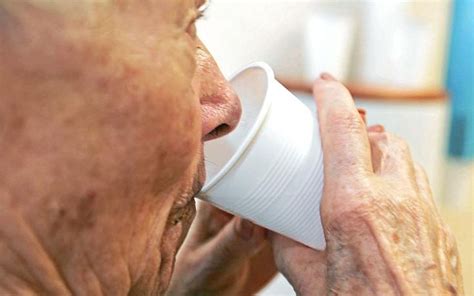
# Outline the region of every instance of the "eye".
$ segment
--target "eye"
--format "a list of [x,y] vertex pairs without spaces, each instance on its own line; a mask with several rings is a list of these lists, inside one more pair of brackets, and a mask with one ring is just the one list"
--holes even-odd
[[210,1],[206,1],[205,3],[199,6],[196,11],[196,15],[195,17],[189,25],[186,31],[187,31],[188,34],[194,37],[196,36],[196,22],[204,17],[205,17],[205,13],[208,8],[210,4]]
[[197,19],[200,19],[205,16],[205,12],[206,12],[210,5],[210,1],[207,1],[205,2],[198,8]]

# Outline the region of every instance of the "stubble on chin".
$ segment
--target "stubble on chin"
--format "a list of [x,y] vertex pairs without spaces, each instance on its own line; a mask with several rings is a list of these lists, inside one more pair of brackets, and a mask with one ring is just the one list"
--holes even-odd
[[202,149],[199,149],[199,154],[196,158],[196,160],[186,175],[192,178],[187,177],[181,187],[178,191],[176,200],[171,209],[168,217],[165,230],[160,244],[161,254],[161,263],[159,269],[159,294],[165,293],[171,279],[177,254],[181,246],[184,241],[196,214],[195,196],[199,193],[205,181],[205,176],[204,155]]

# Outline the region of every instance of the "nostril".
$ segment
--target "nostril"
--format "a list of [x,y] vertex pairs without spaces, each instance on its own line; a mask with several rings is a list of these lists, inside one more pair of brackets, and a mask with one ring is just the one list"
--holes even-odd
[[213,129],[210,133],[206,135],[206,141],[218,138],[223,136],[229,133],[232,129],[230,125],[226,124],[220,124],[220,125]]
[[226,124],[222,124],[217,127],[210,133],[212,133],[217,137],[221,137],[225,135],[231,131],[231,129],[230,125]]

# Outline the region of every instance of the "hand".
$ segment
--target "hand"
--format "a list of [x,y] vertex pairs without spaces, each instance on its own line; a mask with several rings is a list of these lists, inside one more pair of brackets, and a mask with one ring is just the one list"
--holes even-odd
[[238,217],[226,213],[204,202],[200,202],[196,219],[193,224],[186,240],[178,255],[175,269],[168,293],[170,295],[253,295],[269,282],[276,273],[276,267],[274,263],[271,247],[266,237],[266,230]]
[[407,144],[400,139],[384,131],[382,126],[374,126],[367,130],[356,109],[349,93],[343,86],[327,74],[314,84],[314,94],[317,104],[324,154],[325,185],[321,207],[321,214],[328,248],[323,252],[319,252],[276,234],[271,235],[277,265],[299,294],[304,295],[401,295],[440,295],[463,294],[460,262],[454,239],[441,219],[434,203],[426,175],[420,167],[413,163]]

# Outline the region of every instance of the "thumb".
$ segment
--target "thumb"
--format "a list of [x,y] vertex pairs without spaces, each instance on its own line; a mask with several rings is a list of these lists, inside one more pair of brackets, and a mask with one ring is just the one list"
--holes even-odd
[[224,261],[228,269],[235,264],[241,264],[241,260],[252,256],[262,248],[266,239],[266,230],[258,226],[247,220],[238,217],[234,217],[216,236],[209,241],[205,248],[206,252],[209,256],[207,257],[212,263],[210,264],[222,265]]

